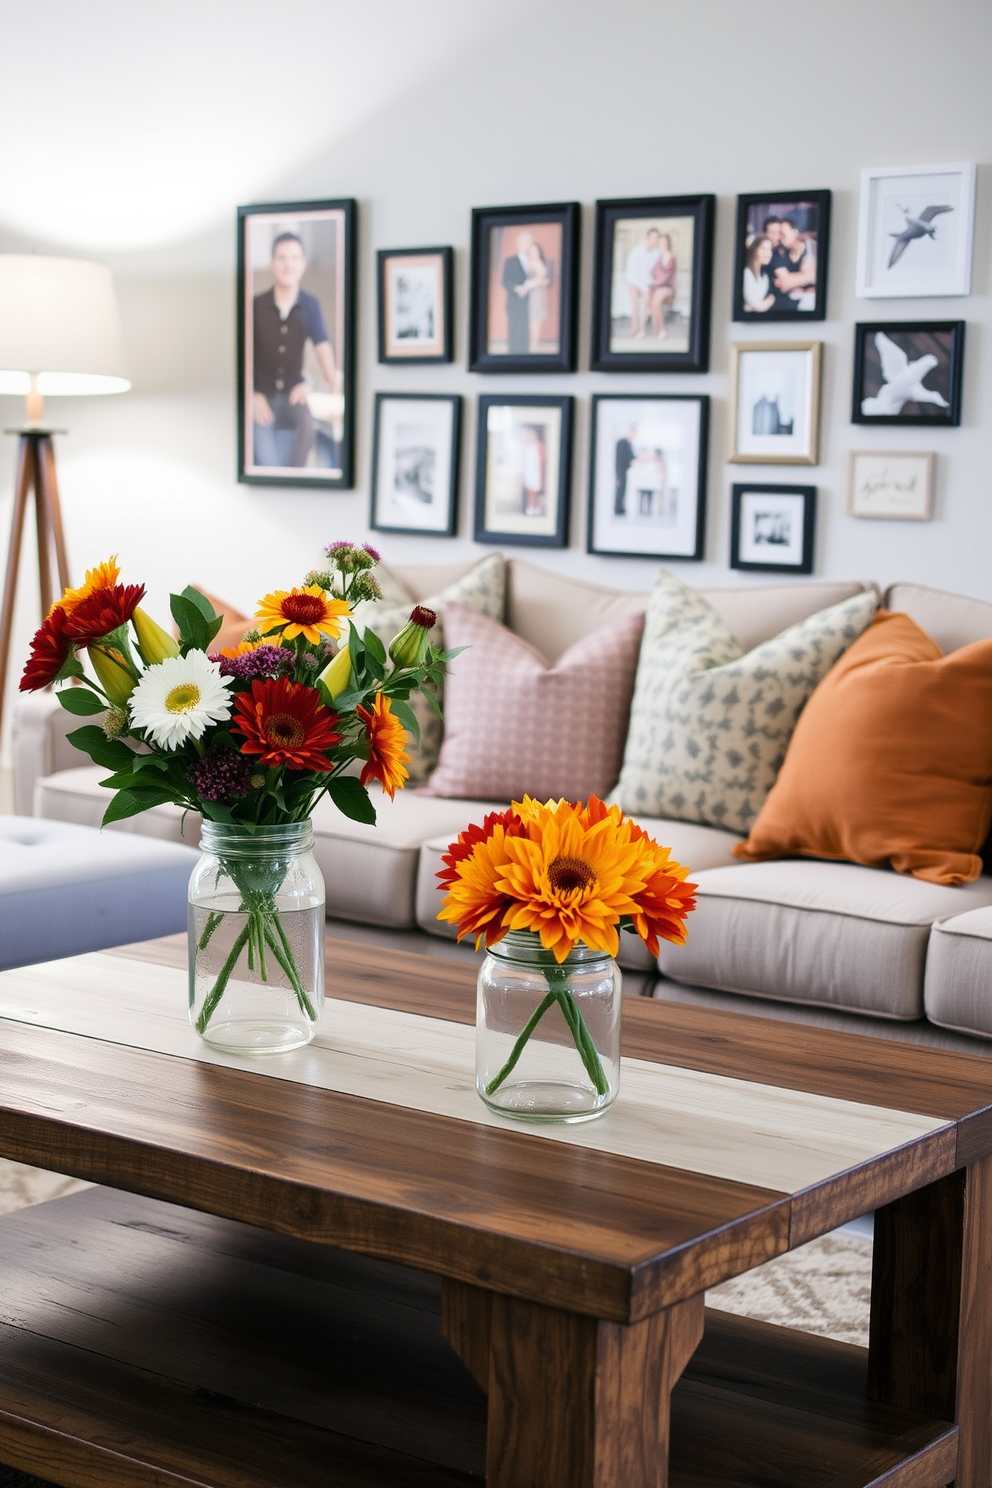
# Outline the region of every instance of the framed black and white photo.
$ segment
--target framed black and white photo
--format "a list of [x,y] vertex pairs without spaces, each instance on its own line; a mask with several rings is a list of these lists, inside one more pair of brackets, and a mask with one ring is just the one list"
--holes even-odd
[[934,456],[932,452],[910,452],[859,451],[851,453],[848,514],[855,517],[925,521],[931,518],[933,509],[933,482]]
[[734,321],[820,321],[825,319],[831,197],[829,190],[746,194],[738,197],[733,312]]
[[819,411],[822,345],[819,341],[738,343],[731,346],[729,406],[731,425],[731,449],[727,459],[733,463],[782,464],[817,464],[818,454]]
[[909,297],[964,296],[970,293],[976,174],[974,162],[910,167],[872,168],[862,171],[859,222],[857,293],[859,297]]
[[478,542],[561,547],[567,546],[573,405],[571,396],[518,395],[485,395],[479,398],[474,538]]
[[596,203],[595,249],[591,368],[604,371],[706,371],[709,353],[714,210],[715,199],[711,194],[685,197],[609,200]]
[[474,209],[472,214],[469,331],[469,366],[471,371],[496,373],[526,371],[569,372],[575,369],[580,208],[578,202],[533,206]]
[[452,361],[453,332],[452,323],[452,248],[445,247],[380,250],[377,255],[378,357],[380,363],[442,363]]
[[852,421],[859,424],[954,427],[960,425],[965,321],[944,322],[862,323],[855,326],[855,338]]
[[771,571],[804,574],[812,574],[816,507],[816,487],[804,486],[735,484],[732,488],[730,567],[745,571]]
[[456,395],[379,393],[375,396],[374,415],[370,526],[375,530],[453,536],[456,524],[456,503],[462,400]]
[[646,395],[594,395],[592,400],[589,508],[587,546],[589,553],[668,559],[700,560],[704,557],[707,444],[710,399],[705,395]]
[[238,478],[241,482],[284,486],[348,488],[352,485],[355,286],[355,202],[349,199],[238,207]]

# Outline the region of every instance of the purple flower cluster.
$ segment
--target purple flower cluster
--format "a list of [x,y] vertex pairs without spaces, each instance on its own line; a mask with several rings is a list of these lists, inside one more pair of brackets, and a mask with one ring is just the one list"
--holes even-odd
[[239,799],[248,793],[252,766],[246,758],[226,745],[215,745],[202,757],[189,765],[188,772],[190,780],[197,794],[203,801],[228,802]]
[[289,652],[272,645],[264,645],[235,657],[227,657],[220,654],[212,655],[209,659],[217,663],[222,676],[234,677],[240,680],[267,679],[278,675],[284,666],[292,665],[293,657]]

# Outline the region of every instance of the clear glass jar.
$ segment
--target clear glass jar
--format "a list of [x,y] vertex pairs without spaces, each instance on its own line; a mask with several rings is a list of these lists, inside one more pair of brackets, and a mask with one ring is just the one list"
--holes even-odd
[[188,900],[189,973],[189,1017],[195,1029],[208,1044],[228,1052],[256,1055],[283,1052],[311,1042],[323,1007],[324,882],[312,854],[313,834],[310,821],[258,828],[255,832],[204,820],[202,828],[201,857],[191,876]]
[[620,1074],[621,974],[613,958],[580,942],[560,966],[532,931],[510,932],[487,952],[479,974],[477,1004],[476,1082],[479,1095],[490,1108],[503,1115],[531,1121],[574,1122],[590,1120],[604,1113],[617,1097]]

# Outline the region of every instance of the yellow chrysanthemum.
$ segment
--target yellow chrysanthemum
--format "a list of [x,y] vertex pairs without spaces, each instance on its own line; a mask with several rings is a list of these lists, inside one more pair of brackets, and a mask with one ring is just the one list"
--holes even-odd
[[269,637],[261,636],[258,640],[240,642],[234,646],[222,648],[218,654],[226,658],[231,659],[247,654],[258,649],[263,646],[279,646],[282,642],[282,637],[276,636]]
[[508,906],[507,895],[496,887],[507,866],[506,842],[508,834],[520,831],[520,823],[511,812],[487,816],[485,829],[472,828],[462,835],[444,860],[449,866],[439,875],[447,891],[438,919],[458,926],[458,940],[474,935],[476,950],[485,939],[487,947],[501,940],[506,932],[504,916]]
[[584,822],[582,809],[563,801],[529,811],[528,836],[506,841],[507,863],[496,887],[515,902],[504,918],[508,930],[531,930],[539,935],[543,946],[561,963],[578,940],[615,956],[619,947],[616,925],[621,918],[638,912],[636,896],[645,886],[645,868],[651,866],[652,856],[631,840],[630,824],[607,813],[595,823]]
[[86,571],[83,584],[76,589],[66,588],[62,598],[55,603],[69,616],[93,591],[104,589],[112,589],[117,585],[120,575],[120,570],[116,554],[107,559],[94,568]]
[[300,635],[313,645],[319,644],[323,635],[335,640],[341,635],[343,622],[351,613],[351,607],[346,601],[334,598],[318,585],[310,585],[287,591],[276,591],[267,595],[260,601],[255,617],[264,633],[281,630],[284,639],[291,640]]

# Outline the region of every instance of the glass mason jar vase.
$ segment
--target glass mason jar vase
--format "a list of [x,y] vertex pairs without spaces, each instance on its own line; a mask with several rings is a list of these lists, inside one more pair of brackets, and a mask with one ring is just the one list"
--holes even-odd
[[312,854],[313,834],[310,821],[258,828],[252,835],[241,827],[203,821],[200,859],[190,879],[188,918],[189,954],[189,1017],[195,1029],[208,1044],[230,1053],[259,1054],[283,1052],[310,1043],[323,1006],[324,883]]
[[621,974],[613,958],[580,942],[560,965],[532,931],[510,932],[487,952],[479,974],[477,1004],[476,1085],[483,1102],[502,1115],[530,1121],[577,1122],[602,1115],[617,1097],[620,1068]]

